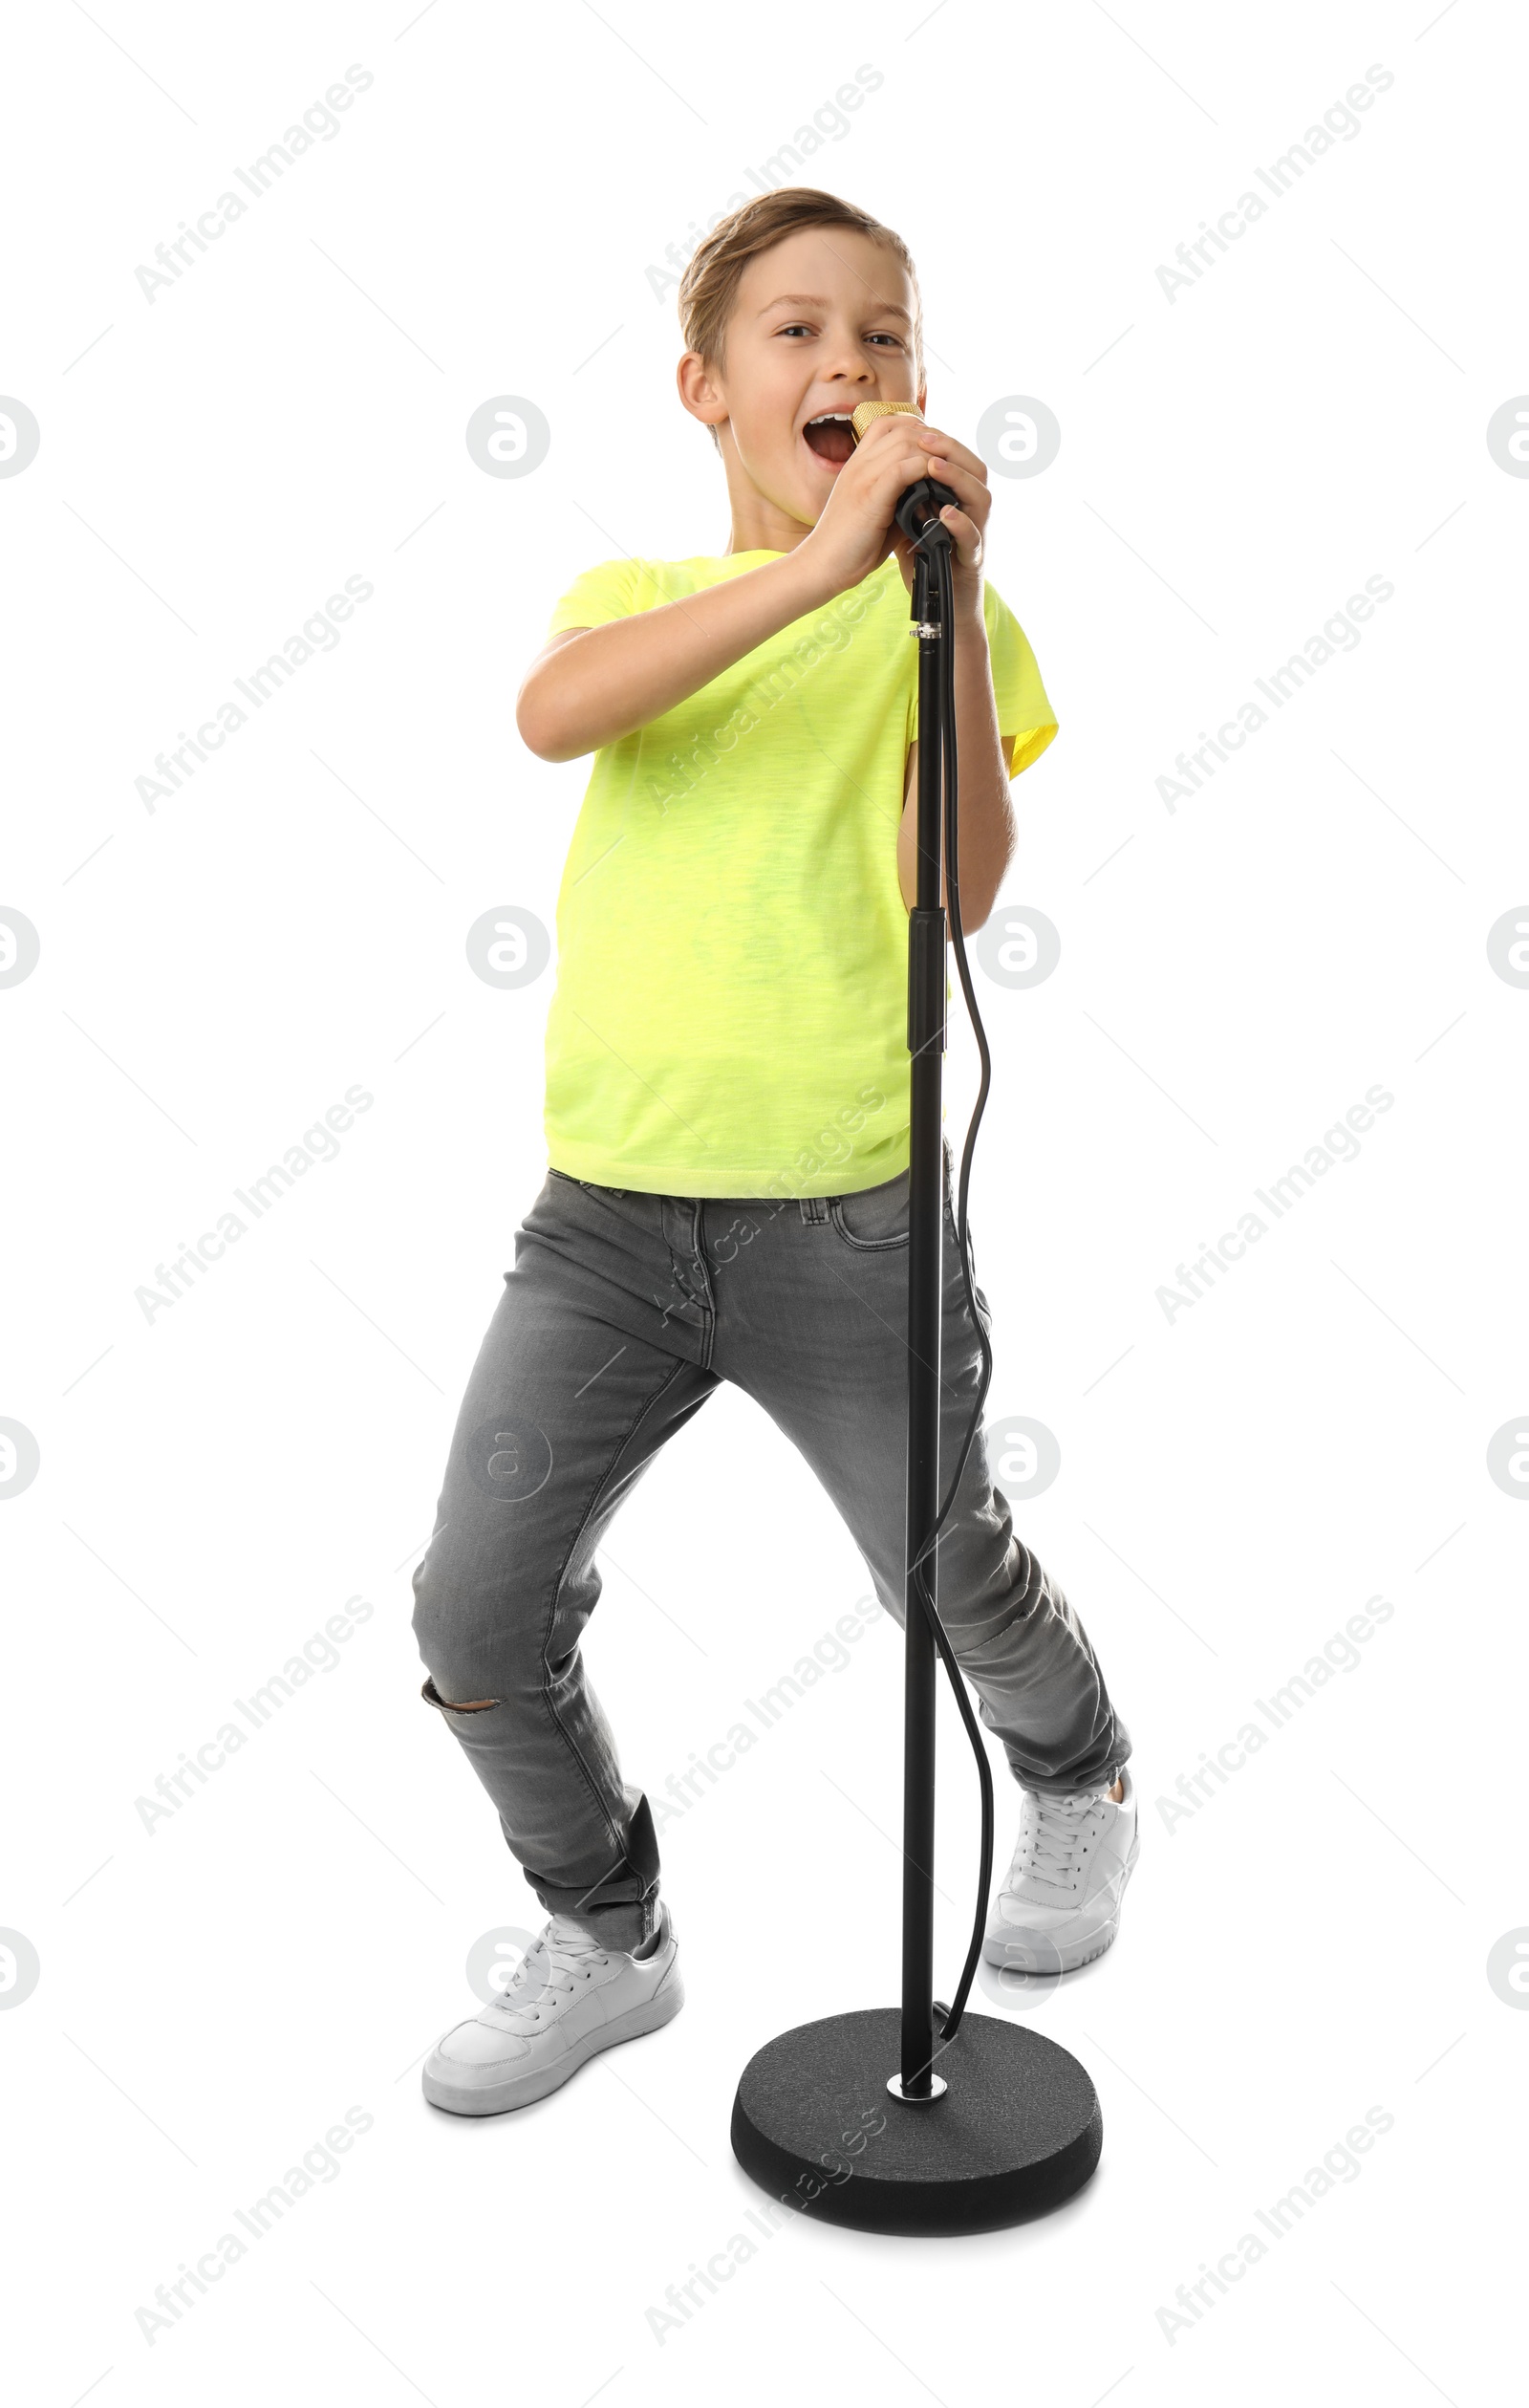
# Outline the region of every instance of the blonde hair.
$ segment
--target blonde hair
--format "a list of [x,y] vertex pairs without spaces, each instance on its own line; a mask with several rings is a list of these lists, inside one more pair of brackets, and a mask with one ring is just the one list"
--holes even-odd
[[[922,387],[922,304],[914,260],[902,238],[859,206],[815,187],[788,186],[753,199],[724,217],[695,251],[683,271],[677,299],[684,346],[719,367],[724,363],[725,336],[743,273],[751,260],[804,228],[840,225],[850,227],[889,249],[906,272],[914,297],[914,319],[911,333],[916,386]],[[716,427],[710,428],[713,444],[721,449]]]

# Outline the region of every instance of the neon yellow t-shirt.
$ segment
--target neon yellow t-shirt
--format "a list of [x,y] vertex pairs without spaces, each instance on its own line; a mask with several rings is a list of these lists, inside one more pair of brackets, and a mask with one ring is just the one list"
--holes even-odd
[[[690,1196],[770,1198],[851,1192],[886,1181],[908,1165],[907,917],[895,863],[909,745],[916,735],[916,657],[907,588],[891,558],[861,584],[789,625],[647,727],[597,750],[564,870],[557,905],[558,974],[547,1030],[545,1130],[552,1167],[618,1188]],[[612,559],[583,573],[556,605],[548,633],[597,625],[700,592],[780,555],[755,551],[673,562]],[[1024,632],[988,583],[985,615],[999,720],[1015,775],[1044,750],[1058,726]]]

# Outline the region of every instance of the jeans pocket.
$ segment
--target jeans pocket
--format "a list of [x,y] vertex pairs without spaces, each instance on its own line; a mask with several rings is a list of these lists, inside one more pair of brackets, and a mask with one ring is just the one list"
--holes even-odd
[[906,1170],[891,1180],[870,1188],[828,1199],[829,1225],[842,1242],[855,1250],[877,1251],[908,1247],[910,1237],[909,1202],[909,1178]]

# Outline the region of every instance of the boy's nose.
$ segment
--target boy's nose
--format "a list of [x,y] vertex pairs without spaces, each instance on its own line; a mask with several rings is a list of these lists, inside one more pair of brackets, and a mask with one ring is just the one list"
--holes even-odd
[[822,382],[829,397],[825,404],[827,408],[851,410],[861,401],[877,398],[875,373],[861,362],[851,361],[841,367],[830,367],[824,372]]
[[873,383],[876,378],[876,368],[868,360],[858,336],[850,328],[842,328],[836,336],[830,327],[826,332],[819,372],[829,384],[852,382],[858,386]]

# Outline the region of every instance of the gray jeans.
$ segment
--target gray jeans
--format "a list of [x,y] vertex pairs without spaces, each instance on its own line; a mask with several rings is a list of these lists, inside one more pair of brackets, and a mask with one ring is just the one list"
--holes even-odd
[[[429,1677],[421,1691],[465,1750],[498,1811],[506,1839],[546,1911],[570,1915],[614,1948],[632,1948],[656,1926],[659,1854],[647,1797],[622,1777],[614,1738],[586,1674],[579,1641],[602,1589],[594,1556],[620,1504],[662,1445],[725,1379],[758,1401],[815,1472],[863,1554],[882,1606],[902,1622],[905,1552],[907,1174],[856,1194],[787,1201],[698,1199],[600,1187],[551,1170],[515,1239],[515,1260],[469,1379],[454,1434],[432,1540],[414,1576],[414,1628]],[[1018,1781],[1036,1790],[1087,1790],[1109,1785],[1131,1747],[1075,1610],[1014,1532],[1006,1502],[991,1483],[980,1431],[937,1550],[937,1603],[958,1660]],[[981,1362],[960,1272],[945,1151],[941,1458],[947,1486],[975,1396]]]

